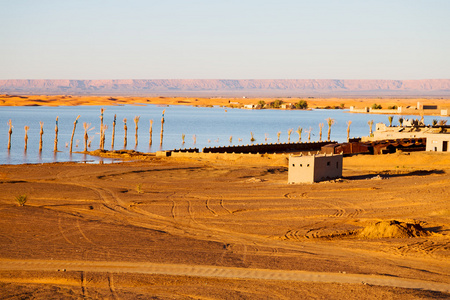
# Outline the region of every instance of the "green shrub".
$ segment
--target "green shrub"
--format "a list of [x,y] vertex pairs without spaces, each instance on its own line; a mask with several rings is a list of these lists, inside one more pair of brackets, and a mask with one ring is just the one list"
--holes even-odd
[[382,109],[382,106],[378,104],[374,103],[371,108],[374,109]]
[[138,185],[137,183],[136,190],[138,194],[144,193],[144,191],[142,189],[142,183],[139,183]]
[[306,109],[308,108],[308,104],[307,101],[303,100],[300,100],[299,102],[295,104],[295,108],[300,109]]
[[27,195],[18,195],[20,196],[16,196],[15,199],[19,206],[24,206],[27,201]]
[[269,102],[269,107],[272,108],[280,108],[283,103],[283,101],[278,99],[274,101],[270,103]]

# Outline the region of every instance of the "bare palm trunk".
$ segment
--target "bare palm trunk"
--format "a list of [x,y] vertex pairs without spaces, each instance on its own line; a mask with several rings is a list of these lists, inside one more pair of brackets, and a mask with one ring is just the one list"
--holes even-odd
[[11,148],[11,144],[12,128],[13,128],[11,118],[8,123],[9,127],[8,136],[8,145],[7,147],[9,151]]
[[74,125],[71,137],[70,144],[70,153],[72,153],[72,149],[74,134],[75,134],[76,126],[78,122],[78,120],[80,117],[80,116],[79,114],[74,122]]
[[25,126],[24,128],[25,132],[24,141],[25,142],[24,147],[25,152],[27,151],[28,135],[29,126]]
[[111,149],[114,149],[115,138],[115,134],[116,118],[116,113],[114,116],[112,131],[112,134]]
[[44,123],[43,122],[39,122],[40,124],[40,134],[39,149],[39,153],[43,152],[42,151],[43,143],[43,136],[44,132],[43,127]]
[[55,130],[54,147],[54,152],[57,152],[58,150],[58,130],[59,132],[58,125],[58,121],[59,117],[57,115],[55,125]]

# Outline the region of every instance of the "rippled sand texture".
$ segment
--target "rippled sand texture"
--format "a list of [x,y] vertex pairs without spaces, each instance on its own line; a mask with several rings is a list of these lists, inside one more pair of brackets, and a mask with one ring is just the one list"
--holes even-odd
[[[300,297],[347,298],[404,298],[413,299],[450,296],[450,208],[448,203],[450,191],[450,156],[437,153],[401,153],[379,156],[355,156],[344,159],[344,178],[338,181],[310,184],[288,185],[286,159],[276,160],[247,154],[232,160],[217,158],[208,161],[199,159],[154,158],[147,161],[105,165],[65,163],[37,165],[0,165],[0,298],[34,297],[42,300],[55,295],[64,298],[92,297],[119,299],[134,299],[138,297],[213,299],[247,298],[292,299]],[[366,233],[379,221],[393,221],[420,225],[425,234],[412,237],[392,233],[385,238]],[[14,198],[19,195],[28,195],[25,206],[18,207]]]

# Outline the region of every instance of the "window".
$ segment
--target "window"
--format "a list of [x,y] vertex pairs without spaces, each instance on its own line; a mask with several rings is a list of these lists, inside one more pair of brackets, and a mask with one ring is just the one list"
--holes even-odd
[[295,167],[295,164],[292,164],[292,167]]
[[327,164],[327,166],[330,166],[330,161],[328,161]]
[[339,163],[337,161],[336,163],[336,167],[338,170],[339,166]]
[[302,164],[300,164],[300,167],[302,167]]
[[311,166],[309,165],[311,164],[307,164],[307,167]]

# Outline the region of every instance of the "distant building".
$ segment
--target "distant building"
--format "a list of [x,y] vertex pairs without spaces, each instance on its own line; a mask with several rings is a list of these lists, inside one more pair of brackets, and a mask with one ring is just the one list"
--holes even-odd
[[369,107],[359,108],[354,107],[356,106],[350,106],[350,112],[361,113],[365,113],[369,112]]
[[396,108],[386,109],[378,109],[366,107],[362,108],[357,108],[353,106],[350,106],[350,112],[355,113],[369,113],[384,114],[417,115],[435,115],[448,116],[450,108],[448,105],[444,106],[434,105],[425,105],[418,101],[416,106],[405,106],[407,107],[400,106]]
[[449,125],[425,126],[420,120],[405,119],[403,122],[403,126],[394,126],[390,127],[385,125],[384,123],[376,123],[376,129],[371,137],[362,137],[363,141],[389,140],[394,139],[400,139],[423,138],[427,138],[429,134],[435,134],[440,133],[443,129],[448,130],[450,129]]
[[294,108],[294,104],[293,106],[292,103],[284,103],[280,105],[280,108],[283,109],[290,109]]
[[426,144],[426,151],[443,152],[450,152],[450,133],[436,133],[432,134],[426,134],[427,141]]
[[343,155],[319,155],[297,156],[289,156],[288,183],[292,184],[297,183],[311,183],[338,178],[342,176]]

